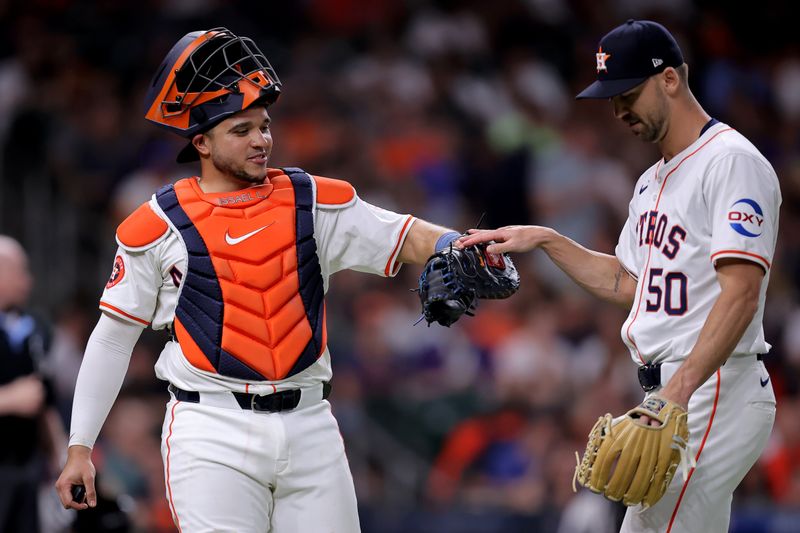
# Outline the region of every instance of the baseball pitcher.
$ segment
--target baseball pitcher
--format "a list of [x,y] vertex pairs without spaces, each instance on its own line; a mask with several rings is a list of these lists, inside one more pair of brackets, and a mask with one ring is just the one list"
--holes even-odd
[[609,414],[599,418],[576,469],[575,482],[629,506],[622,527],[623,532],[719,533],[728,531],[732,493],[762,452],[775,417],[775,396],[761,356],[769,351],[762,326],[766,292],[776,243],[781,195],[775,170],[760,152],[735,129],[708,116],[689,90],[688,67],[673,36],[656,22],[629,20],[603,37],[595,55],[597,80],[577,97],[610,100],[614,116],[624,122],[635,136],[658,145],[663,158],[642,174],[635,186],[627,220],[613,256],[591,251],[546,227],[518,226],[475,232],[460,242],[467,246],[495,240],[488,252],[542,250],[577,283],[599,297],[631,310],[620,333],[639,369],[639,380],[646,394],[642,404],[616,419]]

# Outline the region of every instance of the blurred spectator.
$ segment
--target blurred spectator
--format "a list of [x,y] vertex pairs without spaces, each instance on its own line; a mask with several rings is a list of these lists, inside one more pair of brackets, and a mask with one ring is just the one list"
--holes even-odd
[[545,494],[544,487],[529,483],[516,483],[526,478],[533,458],[525,453],[523,442],[527,420],[524,412],[512,406],[508,406],[487,414],[464,421],[455,428],[447,438],[440,454],[435,460],[427,486],[427,494],[430,501],[438,505],[453,506],[457,497],[473,506],[506,507],[533,512],[540,506]]
[[[55,403],[52,382],[46,374],[49,370],[47,358],[51,340],[48,326],[24,310],[32,284],[25,252],[17,242],[9,237],[0,235],[0,427],[4,436],[0,444],[0,531],[35,532],[40,530],[38,505],[39,487],[48,475],[59,470],[62,464],[66,441],[62,423],[54,407]],[[44,461],[45,457],[51,461],[48,466]]]
[[616,518],[614,512],[614,504],[604,499],[595,497],[589,492],[581,492],[566,506],[556,533],[614,533],[618,531]]
[[72,398],[83,354],[83,350],[90,335],[95,316],[91,312],[94,302],[88,302],[89,298],[81,295],[75,295],[57,312],[51,353],[52,367],[58,370],[53,374],[53,380],[59,412],[64,420],[68,421],[71,414]]
[[772,439],[764,453],[762,460],[771,497],[778,503],[796,508],[800,507],[800,426],[798,422],[800,418],[800,398],[783,398],[777,414],[775,428]]

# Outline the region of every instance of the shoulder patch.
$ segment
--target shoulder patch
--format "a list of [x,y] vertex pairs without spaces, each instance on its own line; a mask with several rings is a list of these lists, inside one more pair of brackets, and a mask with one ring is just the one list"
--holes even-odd
[[118,226],[116,235],[118,244],[129,251],[143,251],[153,246],[162,240],[170,230],[166,222],[155,213],[148,203],[144,203],[131,214]]
[[117,255],[115,259],[111,275],[106,285],[106,289],[110,289],[118,283],[124,278],[125,273],[125,269],[124,262],[121,256]]
[[316,202],[318,206],[337,208],[349,206],[354,202],[356,195],[354,187],[349,183],[345,181],[317,176],[313,176],[316,186]]

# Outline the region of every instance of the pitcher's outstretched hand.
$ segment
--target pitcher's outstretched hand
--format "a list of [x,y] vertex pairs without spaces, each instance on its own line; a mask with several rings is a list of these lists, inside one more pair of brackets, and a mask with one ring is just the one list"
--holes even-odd
[[458,244],[464,247],[472,246],[481,243],[495,242],[488,245],[486,251],[497,254],[511,252],[525,252],[533,250],[542,244],[553,235],[554,231],[550,228],[539,226],[531,226],[516,225],[507,226],[492,230],[469,229],[467,235],[458,239]]

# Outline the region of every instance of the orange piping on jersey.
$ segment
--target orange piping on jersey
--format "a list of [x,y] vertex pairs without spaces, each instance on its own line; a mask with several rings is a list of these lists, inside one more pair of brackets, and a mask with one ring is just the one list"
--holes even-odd
[[[721,380],[721,373],[719,369],[716,371],[717,379],[716,392],[714,402],[708,424],[702,441],[695,458],[695,461],[698,462],[714,421],[716,411],[720,394]],[[690,471],[684,484],[672,514],[666,533],[670,533],[680,505],[683,497],[696,467],[693,467]]]
[[[659,191],[654,210],[657,211],[663,191],[670,176],[688,159],[697,153],[720,134],[729,131],[733,131],[733,128],[726,128],[716,133],[699,147],[685,157],[666,175]],[[631,327],[637,318],[641,307],[644,284],[639,291],[637,308],[633,318],[626,329],[626,336],[634,348],[642,364],[646,364],[635,342],[632,338],[630,334]],[[652,252],[652,238],[648,244],[648,253],[645,267],[642,273],[642,278],[646,279]],[[663,159],[658,163],[655,173],[656,179]]]
[[[637,308],[633,318],[626,329],[626,336],[636,351],[637,355],[642,363],[642,364],[646,364],[635,342],[631,336],[630,331],[633,324],[636,320],[640,311],[642,296],[644,288],[644,284],[643,283],[639,291]],[[645,277],[649,266],[652,249],[652,238],[649,244],[648,242],[648,254],[643,274]],[[661,165],[661,161],[659,161],[655,171],[655,177],[657,178],[659,169]],[[665,178],[661,188],[662,192],[667,180]],[[656,211],[661,194],[659,191],[659,196],[656,205]]]
[[166,222],[153,212],[148,203],[144,203],[126,218],[117,228],[117,236],[121,244],[131,248],[137,248],[145,246],[153,242],[166,233],[169,229]]
[[180,401],[176,401],[171,410],[171,418],[169,428],[169,433],[166,442],[168,451],[166,461],[166,481],[169,497],[169,504],[177,527],[179,532],[180,533],[181,529],[178,516],[174,504],[170,481],[170,460],[171,450],[170,441],[173,431],[173,425],[175,418],[175,410]]
[[128,313],[114,306],[103,301],[100,301],[99,306],[108,310],[114,313],[135,321],[145,326],[149,326],[150,322],[146,321]]
[[176,317],[174,320],[174,329],[176,338],[180,345],[181,350],[184,356],[191,364],[197,368],[216,374],[216,370],[208,359],[203,353],[192,338],[188,333],[180,320]]
[[316,176],[313,176],[317,188],[316,199],[317,204],[332,205],[342,205],[351,202],[355,197],[355,191],[352,185],[346,181]]
[[713,254],[711,257],[712,262],[714,261],[716,256],[723,254],[731,254],[742,255],[752,257],[758,259],[764,263],[768,267],[766,268],[771,268],[770,262],[766,259],[760,255],[748,252],[736,250],[722,250]]
[[[189,105],[196,106],[210,100],[226,94],[227,90],[208,91],[201,93],[185,93],[184,105],[180,106],[182,111],[173,113],[165,113],[164,100],[169,99],[174,102],[178,91],[174,81],[177,72],[172,72],[166,79],[159,93],[146,113],[145,118],[157,123],[165,123],[183,129],[188,129],[190,118]],[[174,65],[182,65],[187,57],[203,44],[219,33],[217,32],[207,32],[189,44],[179,56]],[[172,68],[173,65],[166,65],[164,68]]]
[[391,267],[395,260],[395,255],[399,253],[401,243],[403,242],[406,235],[406,231],[410,224],[414,218],[413,216],[409,215],[406,221],[403,226],[398,238],[398,240],[390,255],[384,270],[385,275],[389,276],[391,272]]

